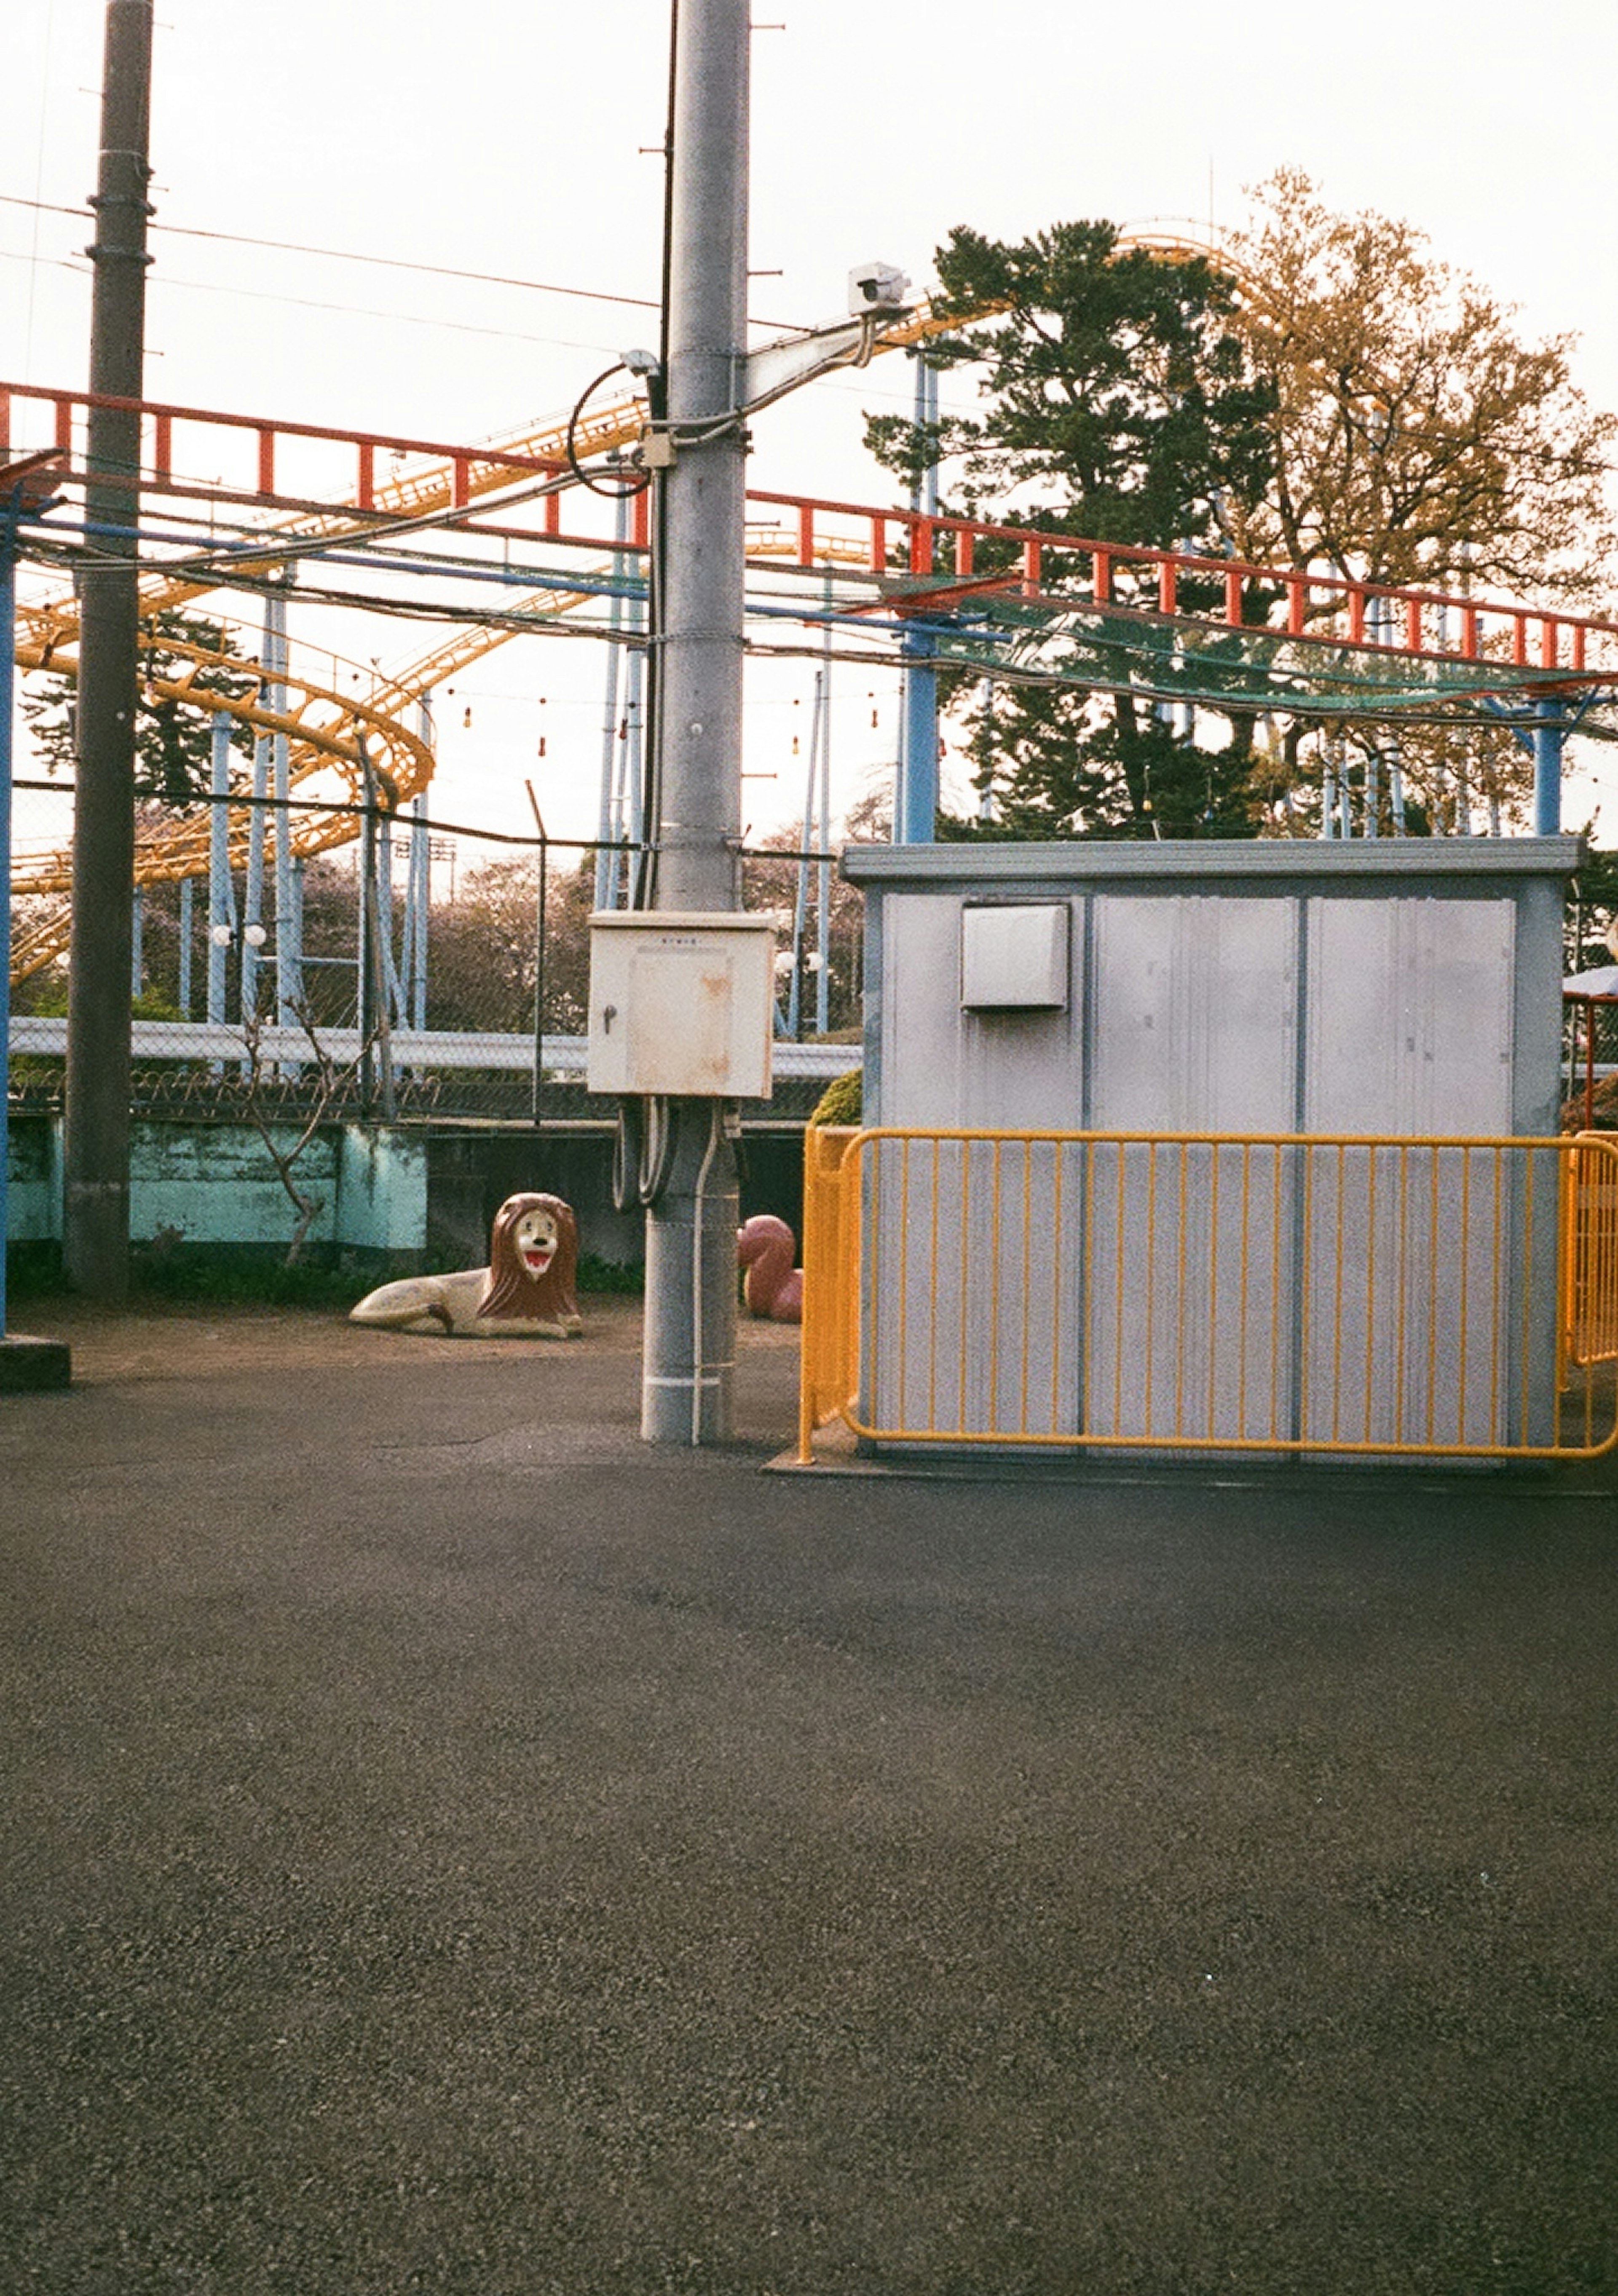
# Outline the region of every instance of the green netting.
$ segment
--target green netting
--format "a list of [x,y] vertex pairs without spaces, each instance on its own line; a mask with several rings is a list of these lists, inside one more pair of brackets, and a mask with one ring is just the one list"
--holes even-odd
[[[1419,718],[1426,722],[1531,726],[1547,692],[1567,693],[1566,679],[1552,684],[1545,671],[1493,660],[1466,661],[1296,636],[1277,630],[1163,619],[1132,609],[995,597],[974,601],[970,612],[925,623],[937,659],[994,676],[1051,682],[1206,706],[1326,718]],[[1618,741],[1618,694],[1575,693],[1581,734]]]

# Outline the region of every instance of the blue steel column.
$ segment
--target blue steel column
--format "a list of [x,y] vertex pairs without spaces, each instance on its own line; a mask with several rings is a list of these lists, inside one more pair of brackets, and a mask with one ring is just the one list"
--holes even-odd
[[1548,697],[1539,702],[1533,733],[1534,775],[1533,824],[1535,835],[1548,837],[1561,833],[1561,790],[1563,750],[1565,734],[1565,705],[1558,697]]
[[419,1032],[426,1028],[427,966],[431,879],[429,832],[425,824],[425,797],[420,795],[414,800],[410,875],[414,908],[415,928],[411,939],[409,977],[410,1025]]
[[214,714],[211,753],[209,893],[209,937],[206,1018],[211,1025],[222,1025],[226,1019],[228,955],[234,923],[234,901],[229,866],[229,830],[227,797],[232,726],[228,716],[223,710]]
[[[292,852],[292,815],[286,801],[290,797],[290,746],[286,734],[278,732],[270,738],[272,793],[276,801],[275,818],[275,890],[276,1019],[281,1027],[294,1025],[302,998],[301,959],[297,896]],[[284,677],[288,664],[287,607],[284,594],[273,594],[267,599],[265,622],[265,662],[272,676],[267,696],[269,708],[283,714],[288,704]]]
[[[598,808],[597,846],[595,859],[594,906],[600,911],[611,906],[612,857],[608,849],[613,832],[614,788],[620,730],[619,707],[620,646],[617,636],[624,622],[625,599],[615,586],[608,603],[608,622],[612,636],[606,648],[606,684]],[[615,507],[615,539],[620,546],[629,538],[630,497],[620,494]],[[613,554],[612,572],[615,585],[624,579],[628,561],[622,547]]]
[[[939,791],[937,672],[930,664],[935,650],[931,633],[907,620],[901,649],[905,660],[901,729],[900,770],[895,810],[895,843],[934,842]],[[916,354],[916,421],[918,427],[936,420],[936,375],[922,355]],[[933,463],[912,490],[912,507],[929,515],[938,508],[938,472]]]
[[[427,798],[424,792],[414,800],[409,882],[415,914],[415,931],[409,944],[408,984],[411,1023],[417,1031],[425,1029],[431,898],[431,845],[426,816]],[[434,751],[436,738],[431,692],[421,695],[418,704],[417,734],[430,751]]]
[[192,1018],[193,957],[194,880],[187,874],[179,882],[178,961],[177,1001],[182,1018],[187,1021]]
[[[242,937],[240,955],[240,1000],[243,1022],[257,1017],[259,951],[264,938],[262,926],[265,873],[266,800],[269,783],[269,743],[267,736],[256,736],[253,746],[251,793],[255,802],[250,811],[247,865],[242,917]],[[256,927],[259,938],[251,937]]]

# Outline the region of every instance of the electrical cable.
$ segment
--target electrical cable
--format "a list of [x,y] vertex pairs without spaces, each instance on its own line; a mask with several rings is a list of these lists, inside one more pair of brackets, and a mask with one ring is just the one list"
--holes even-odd
[[666,1190],[672,1162],[674,1135],[666,1098],[659,1095],[626,1095],[620,1099],[612,1152],[612,1189],[613,1206],[620,1212],[653,1207]]
[[564,447],[565,456],[574,480],[594,494],[616,501],[644,493],[651,482],[651,472],[644,471],[627,482],[604,485],[589,477],[579,463],[575,450],[578,427],[587,404],[598,390],[615,374],[625,370],[625,361],[620,358],[590,382],[580,395],[568,419]]
[[708,1180],[718,1152],[723,1119],[723,1103],[716,1099],[710,1103],[710,1123],[708,1142],[694,1190],[693,1221],[692,1291],[693,1309],[691,1446],[701,1447],[703,1393],[705,1370],[702,1342],[704,1300],[703,1281],[703,1219]]
[[[614,307],[656,310],[661,307],[656,300],[447,266],[197,227],[153,221],[148,228],[154,233],[353,263],[550,294],[571,299],[588,300]],[[0,205],[92,220],[92,209],[0,193]],[[755,319],[751,324],[776,326],[793,332],[810,332],[802,323]]]

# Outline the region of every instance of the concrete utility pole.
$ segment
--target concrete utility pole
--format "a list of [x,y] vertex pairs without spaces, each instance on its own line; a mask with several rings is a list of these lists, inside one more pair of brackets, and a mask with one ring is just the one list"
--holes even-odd
[[[677,459],[664,475],[667,569],[660,644],[655,909],[731,912],[739,908],[744,553],[744,440],[740,423],[724,422],[741,404],[746,339],[750,0],[680,0],[674,54],[667,390]],[[674,1135],[667,1187],[648,1214],[642,1431],[646,1439],[685,1444],[726,1439],[731,1431],[735,1325],[737,1172],[724,1102],[682,1097],[669,1103]]]
[[[86,519],[91,529],[82,587],[77,711],[74,853],[66,1087],[64,1267],[70,1284],[89,1296],[115,1300],[127,1291],[128,1258],[130,1004],[134,855],[134,784],[138,624],[136,528],[139,505],[140,425],[133,412],[96,406],[88,421]],[[143,392],[150,90],[152,0],[108,0],[95,234],[89,382],[91,391],[138,398]]]

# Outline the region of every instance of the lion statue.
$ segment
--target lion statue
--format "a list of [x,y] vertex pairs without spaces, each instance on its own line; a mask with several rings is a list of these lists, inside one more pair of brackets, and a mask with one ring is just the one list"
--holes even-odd
[[489,1267],[399,1280],[374,1290],[350,1311],[350,1321],[397,1332],[472,1337],[578,1338],[582,1329],[575,1292],[578,1250],[578,1227],[571,1208],[554,1195],[524,1192],[505,1201],[493,1222]]

